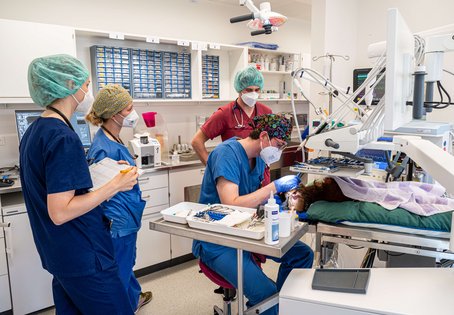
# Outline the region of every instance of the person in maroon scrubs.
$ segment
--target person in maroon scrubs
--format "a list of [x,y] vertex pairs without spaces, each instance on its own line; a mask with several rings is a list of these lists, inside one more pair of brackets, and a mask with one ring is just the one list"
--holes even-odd
[[[193,138],[191,144],[203,164],[206,165],[208,157],[208,152],[205,145],[206,141],[221,136],[222,141],[235,137],[244,138],[248,137],[253,128],[250,123],[254,117],[266,114],[271,114],[272,110],[264,104],[257,102],[258,97],[260,92],[263,88],[264,80],[263,75],[254,67],[250,67],[238,72],[235,77],[234,84],[235,89],[239,94],[237,99],[219,108],[204,124],[196,133]],[[267,166],[264,173],[264,179],[262,182],[262,186],[270,183],[270,171]]]

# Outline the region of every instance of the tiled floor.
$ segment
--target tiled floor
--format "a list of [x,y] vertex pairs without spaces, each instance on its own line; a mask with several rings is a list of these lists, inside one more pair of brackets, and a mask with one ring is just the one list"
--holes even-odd
[[[218,306],[222,307],[222,300],[221,295],[213,293],[213,290],[218,287],[202,274],[198,272],[199,268],[196,260],[195,260],[139,278],[143,291],[151,290],[153,293],[153,300],[147,305],[142,308],[138,314],[143,315],[175,315],[179,314],[194,315],[213,315],[213,305],[217,304]],[[263,269],[270,279],[276,280],[278,265],[269,259],[263,266]],[[51,315],[55,314],[55,309],[50,309],[37,314],[44,315]],[[235,301],[232,309],[238,308]]]

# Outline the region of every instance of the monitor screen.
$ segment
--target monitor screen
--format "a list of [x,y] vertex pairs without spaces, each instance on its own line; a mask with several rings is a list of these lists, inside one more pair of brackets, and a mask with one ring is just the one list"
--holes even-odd
[[[31,124],[42,114],[43,110],[16,110],[15,112],[17,131],[18,131],[19,141],[20,142],[26,131]],[[78,135],[81,141],[84,148],[89,148],[91,144],[90,131],[88,124],[84,118],[84,114],[80,113],[74,113],[70,120],[71,124]]]
[[[372,68],[366,68],[362,69],[355,69],[353,72],[353,90],[356,91],[359,87],[366,79],[368,74],[371,69]],[[383,96],[385,92],[385,78],[383,78],[377,85],[374,89],[373,94],[372,105],[376,105]],[[364,96],[365,90],[362,90],[358,95],[355,100],[356,102],[358,101]],[[359,104],[365,105],[365,101],[364,100]]]
[[77,113],[74,113],[70,120],[71,123],[74,129],[78,135],[81,141],[84,148],[89,148],[91,144],[90,131],[89,125],[85,119],[85,115],[81,113],[75,112]]

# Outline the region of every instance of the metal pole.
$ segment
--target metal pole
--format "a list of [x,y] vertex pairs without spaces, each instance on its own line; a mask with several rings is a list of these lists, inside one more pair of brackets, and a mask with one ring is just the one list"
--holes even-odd
[[244,313],[244,305],[243,284],[243,250],[238,248],[237,251],[237,267],[238,287],[238,291],[237,295],[238,299],[238,315],[243,315]]

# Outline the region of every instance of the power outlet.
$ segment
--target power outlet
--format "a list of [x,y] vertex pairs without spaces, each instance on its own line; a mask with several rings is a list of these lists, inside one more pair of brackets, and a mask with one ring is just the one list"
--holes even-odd
[[6,137],[4,136],[0,136],[0,146],[5,146],[6,144]]

